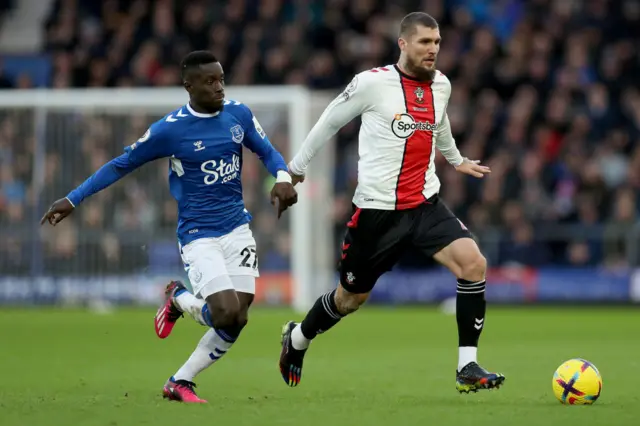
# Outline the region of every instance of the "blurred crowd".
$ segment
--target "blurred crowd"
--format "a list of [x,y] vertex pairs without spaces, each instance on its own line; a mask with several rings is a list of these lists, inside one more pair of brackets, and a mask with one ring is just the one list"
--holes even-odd
[[[490,177],[481,181],[458,174],[438,156],[437,170],[443,184],[441,196],[480,239],[491,264],[559,265],[623,267],[638,263],[640,197],[640,44],[640,3],[633,0],[554,1],[550,0],[276,0],[190,1],[58,0],[47,21],[45,47],[53,63],[51,87],[179,86],[179,62],[184,54],[193,49],[211,49],[224,64],[229,85],[303,84],[313,89],[339,92],[356,72],[397,61],[397,32],[401,18],[410,11],[424,10],[440,21],[443,40],[437,66],[452,82],[453,90],[448,109],[454,135],[464,156],[481,160],[493,169]],[[30,273],[36,258],[47,273],[133,271],[175,264],[175,207],[166,190],[166,164],[147,167],[84,205],[73,222],[42,237],[36,225],[43,207],[73,187],[144,132],[153,116],[138,115],[130,118],[82,115],[57,117],[45,131],[57,138],[40,158],[44,170],[34,170],[35,148],[32,117],[28,111],[0,111],[0,226],[10,242],[0,247],[0,272]],[[259,162],[248,158],[243,177],[261,255],[261,270],[288,269],[289,237],[280,225],[275,229],[273,213],[266,201],[267,176]],[[357,120],[339,132],[334,206],[336,242],[343,234],[356,182]],[[289,145],[286,134],[272,130],[271,141],[284,152]],[[404,267],[422,267],[426,263],[409,255],[401,262]],[[33,192],[33,179],[43,179],[45,189],[39,195]]]

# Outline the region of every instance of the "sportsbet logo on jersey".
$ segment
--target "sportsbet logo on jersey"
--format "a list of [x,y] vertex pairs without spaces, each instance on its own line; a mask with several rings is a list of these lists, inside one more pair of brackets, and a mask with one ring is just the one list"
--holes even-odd
[[404,139],[409,138],[416,131],[435,131],[437,128],[437,124],[433,123],[433,124],[426,121],[415,121],[411,115],[407,113],[403,113],[401,114],[396,114],[391,124],[392,132],[398,137]]
[[240,160],[239,156],[234,154],[230,163],[227,163],[223,158],[218,161],[214,160],[209,160],[201,164],[201,170],[206,174],[204,178],[204,184],[211,185],[217,182],[221,179],[221,183],[226,183],[239,177],[240,167]]

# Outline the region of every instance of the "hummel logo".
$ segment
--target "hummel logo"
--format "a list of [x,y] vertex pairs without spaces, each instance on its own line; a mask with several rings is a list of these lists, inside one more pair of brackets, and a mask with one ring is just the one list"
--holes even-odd
[[475,323],[474,328],[478,330],[482,329],[484,320],[484,318],[481,319],[475,318]]
[[[180,118],[187,117],[188,115],[189,114],[184,114],[182,109],[181,109],[177,112],[176,116]],[[178,118],[174,118],[173,115],[169,115],[166,119],[167,122],[176,122]]]
[[195,151],[200,151],[205,149],[205,147],[203,145],[202,147],[203,141],[199,140],[199,141],[194,142],[194,146],[196,147]]

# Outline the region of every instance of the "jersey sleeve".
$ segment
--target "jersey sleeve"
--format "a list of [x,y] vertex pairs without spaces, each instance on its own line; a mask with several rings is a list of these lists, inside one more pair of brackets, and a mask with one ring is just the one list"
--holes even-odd
[[144,135],[135,143],[125,148],[125,153],[115,158],[104,165],[75,189],[68,194],[66,198],[75,206],[79,205],[83,200],[111,185],[142,165],[156,159],[172,155],[171,140],[167,134],[168,132],[163,130],[160,123],[156,123],[150,127]]
[[374,88],[370,75],[360,74],[356,75],[342,93],[337,96],[326,108],[321,116],[308,135],[300,149],[289,164],[290,171],[296,175],[304,175],[307,167],[319,149],[345,125],[358,116],[364,113],[372,106],[371,99],[371,93]]
[[240,120],[241,119],[242,125],[245,130],[245,136],[243,140],[244,145],[258,156],[268,170],[274,177],[278,177],[278,172],[287,172],[287,165],[282,155],[278,150],[274,148],[266,134],[257,119],[246,105],[242,105]]
[[174,154],[173,149],[173,142],[171,124],[163,120],[150,125],[151,126],[139,140],[124,149],[127,156],[128,163],[136,168],[144,164],[161,158],[168,157]]
[[445,112],[443,120],[439,123],[436,136],[436,147],[450,164],[457,167],[459,165],[463,162],[463,158],[458,149],[452,134],[450,123],[447,113]]

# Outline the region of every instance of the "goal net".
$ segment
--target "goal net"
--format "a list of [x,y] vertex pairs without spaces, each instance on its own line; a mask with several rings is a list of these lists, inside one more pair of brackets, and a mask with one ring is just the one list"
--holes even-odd
[[[175,235],[176,205],[169,193],[167,181],[168,160],[160,160],[144,166],[106,190],[90,198],[68,219],[55,228],[38,226],[40,217],[51,202],[65,195],[101,166],[143,135],[149,124],[188,101],[186,91],[177,88],[155,89],[32,90],[0,92],[0,176],[4,187],[11,187],[10,196],[0,201],[0,236],[3,242],[0,254],[0,302],[43,303],[81,303],[100,301],[127,303],[155,303],[162,285],[169,279],[187,279],[181,264]],[[253,216],[252,227],[257,242],[261,275],[257,288],[257,301],[269,304],[291,304],[296,310],[307,310],[316,298],[334,284],[334,266],[332,232],[333,175],[325,172],[334,169],[334,144],[328,143],[311,165],[305,183],[298,186],[299,202],[278,221],[269,200],[269,191],[274,181],[254,154],[245,152],[242,177],[246,207]],[[289,161],[331,98],[329,94],[312,92],[302,87],[252,87],[228,87],[226,97],[247,104],[259,120],[273,144]]]

